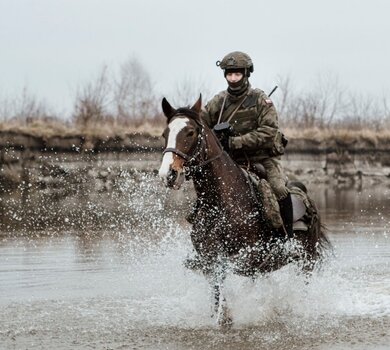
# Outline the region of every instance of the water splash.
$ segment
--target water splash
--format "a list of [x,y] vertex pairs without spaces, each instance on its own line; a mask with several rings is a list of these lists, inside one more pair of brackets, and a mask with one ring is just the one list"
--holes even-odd
[[[6,236],[0,242],[0,297],[0,320],[3,326],[0,332],[0,340],[11,347],[15,339],[26,339],[27,343],[18,342],[28,348],[28,341],[37,337],[50,348],[60,339],[86,345],[93,344],[101,348],[109,343],[112,348],[138,346],[152,349],[177,348],[249,349],[261,346],[265,349],[280,349],[293,347],[312,348],[320,343],[347,342],[349,348],[355,349],[352,344],[360,339],[365,345],[385,344],[390,322],[390,278],[388,231],[378,224],[364,226],[365,218],[360,216],[359,227],[345,224],[349,220],[344,215],[341,221],[334,220],[330,228],[336,253],[322,267],[314,272],[309,282],[295,263],[254,280],[229,274],[226,281],[226,296],[234,318],[234,328],[227,334],[221,333],[211,315],[211,298],[210,287],[203,276],[185,269],[182,263],[192,249],[189,235],[190,227],[183,219],[193,197],[190,186],[179,192],[167,191],[153,174],[142,172],[123,172],[110,192],[80,191],[57,199],[50,214],[41,209],[49,199],[47,195],[30,193],[30,198],[23,210],[18,209],[20,202],[17,197],[6,203],[5,213],[9,208],[16,219],[7,221],[17,233],[22,229],[24,236]],[[41,215],[36,221],[31,220],[31,215]]]

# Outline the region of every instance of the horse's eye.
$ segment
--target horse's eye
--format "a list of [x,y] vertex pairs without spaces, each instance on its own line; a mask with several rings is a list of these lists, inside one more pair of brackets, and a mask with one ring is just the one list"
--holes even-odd
[[194,136],[194,130],[193,132],[192,130],[188,132],[187,136],[190,137]]

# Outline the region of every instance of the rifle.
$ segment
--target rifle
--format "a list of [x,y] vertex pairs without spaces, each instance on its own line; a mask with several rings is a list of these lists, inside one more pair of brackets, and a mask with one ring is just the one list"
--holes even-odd
[[277,84],[268,95],[268,97],[272,97],[270,96],[277,90],[278,86]]

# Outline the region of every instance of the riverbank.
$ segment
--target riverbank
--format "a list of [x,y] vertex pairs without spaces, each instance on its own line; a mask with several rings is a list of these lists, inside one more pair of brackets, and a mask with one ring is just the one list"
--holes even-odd
[[[165,124],[152,124],[144,123],[130,127],[106,125],[84,128],[67,127],[63,125],[43,125],[39,123],[28,126],[5,126],[0,123],[0,149],[14,148],[33,151],[62,152],[86,152],[90,151],[101,152],[152,150],[160,150],[163,146],[163,138],[161,137]],[[289,140],[287,152],[304,153],[328,153],[344,151],[361,154],[376,152],[388,152],[390,148],[390,129],[384,129],[380,131],[376,131],[369,129],[332,129],[308,128],[298,129],[288,128],[283,131]]]
[[[3,130],[0,134],[0,187],[2,191],[26,185],[39,188],[54,187],[64,182],[75,183],[93,182],[97,190],[109,190],[116,178],[124,172],[142,171],[156,172],[159,166],[163,144],[163,137],[139,132],[104,137],[97,134],[67,134],[63,136],[55,134],[42,135],[25,131]],[[376,183],[390,183],[390,141],[384,134],[335,132],[331,134],[321,133],[313,129],[311,134],[295,133],[290,130],[289,141],[283,160],[283,164],[290,179],[297,179],[306,182],[359,187]]]

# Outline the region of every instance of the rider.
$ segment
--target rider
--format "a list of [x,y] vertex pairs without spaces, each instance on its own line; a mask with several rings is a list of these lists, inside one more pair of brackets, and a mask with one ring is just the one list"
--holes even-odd
[[233,134],[223,144],[225,149],[239,165],[254,168],[260,163],[265,169],[268,181],[279,203],[281,216],[288,236],[292,237],[292,205],[291,196],[286,185],[286,177],[283,172],[280,161],[280,156],[284,153],[285,139],[278,126],[278,115],[272,101],[266,93],[259,89],[252,88],[248,79],[254,70],[252,59],[245,53],[236,51],[226,55],[222,60],[216,63],[223,71],[228,85],[227,89],[214,96],[206,105],[202,111],[202,117],[211,128],[223,122],[229,122],[233,130]]

